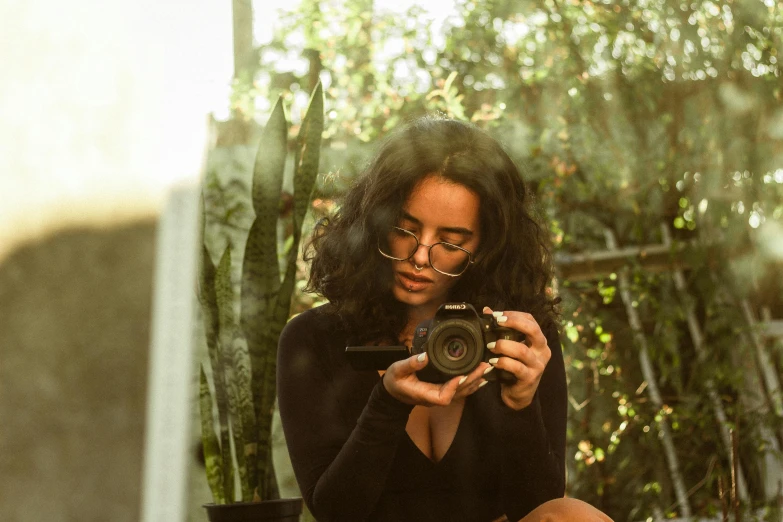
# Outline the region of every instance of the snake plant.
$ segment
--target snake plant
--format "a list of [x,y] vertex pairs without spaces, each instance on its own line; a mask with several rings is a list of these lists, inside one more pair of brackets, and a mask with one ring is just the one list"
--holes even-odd
[[[207,479],[216,504],[275,499],[278,495],[271,455],[271,431],[276,388],[275,376],[278,338],[288,319],[296,275],[296,263],[305,215],[311,202],[319,165],[319,155],[324,121],[322,88],[319,83],[313,91],[307,111],[293,145],[294,164],[293,223],[293,242],[286,245],[287,253],[278,252],[278,235],[283,178],[289,146],[288,139],[289,127],[282,103],[279,99],[262,133],[254,166],[252,182],[252,201],[255,217],[249,231],[242,263],[240,313],[235,314],[235,297],[232,292],[230,247],[226,248],[217,267],[212,263],[207,248],[203,247],[199,291],[211,371],[202,366],[200,374],[200,402],[202,437]],[[281,268],[279,260],[282,255],[286,259]],[[235,482],[240,485],[241,491],[235,491]],[[208,375],[212,375],[212,387],[208,381]]]

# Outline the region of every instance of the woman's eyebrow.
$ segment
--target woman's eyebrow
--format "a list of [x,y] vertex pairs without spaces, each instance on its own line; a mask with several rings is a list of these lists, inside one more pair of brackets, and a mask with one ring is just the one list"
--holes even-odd
[[[441,232],[445,232],[452,233],[468,237],[472,236],[475,233],[471,230],[463,227],[440,227],[437,229]],[[410,221],[418,226],[422,225],[421,221],[408,213],[403,211],[403,218],[408,221]]]

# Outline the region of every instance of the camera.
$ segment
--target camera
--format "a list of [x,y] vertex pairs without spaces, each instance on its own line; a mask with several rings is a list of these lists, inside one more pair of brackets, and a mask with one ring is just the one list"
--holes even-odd
[[[418,325],[415,329],[412,348],[410,354],[405,346],[348,346],[345,351],[347,360],[354,369],[363,371],[374,370],[384,370],[392,363],[410,356],[426,352],[429,359],[427,366],[416,373],[420,380],[432,383],[443,383],[456,376],[469,374],[483,361],[487,361],[495,355],[485,347],[487,343],[503,339],[523,342],[525,338],[523,334],[510,328],[499,325],[494,316],[487,314],[479,315],[473,306],[467,303],[452,302],[441,305],[433,318]],[[499,368],[485,376],[486,380],[512,384],[517,379],[510,373]]]
[[[524,335],[516,330],[499,325],[494,316],[487,314],[479,315],[471,304],[463,303],[447,303],[440,306],[432,320],[420,324],[415,330],[411,354],[417,354],[426,352],[429,360],[428,365],[416,374],[420,380],[433,383],[443,383],[458,375],[465,375],[471,372],[483,361],[487,361],[495,355],[485,347],[487,343],[503,339],[524,342]],[[515,376],[499,368],[484,377],[489,381],[495,380],[506,383],[514,383]]]

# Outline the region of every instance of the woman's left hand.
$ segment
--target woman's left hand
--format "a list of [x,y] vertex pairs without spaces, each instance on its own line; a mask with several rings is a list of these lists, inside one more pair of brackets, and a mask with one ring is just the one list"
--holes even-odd
[[[509,372],[517,379],[513,384],[501,384],[501,398],[507,406],[515,410],[521,410],[531,404],[544,370],[551,357],[551,352],[546,339],[537,322],[531,314],[514,311],[504,311],[495,315],[499,325],[514,329],[524,334],[525,342],[517,342],[509,340],[498,340],[493,347],[487,347],[495,356],[490,362],[495,367]],[[494,313],[489,307],[484,307],[483,313]]]

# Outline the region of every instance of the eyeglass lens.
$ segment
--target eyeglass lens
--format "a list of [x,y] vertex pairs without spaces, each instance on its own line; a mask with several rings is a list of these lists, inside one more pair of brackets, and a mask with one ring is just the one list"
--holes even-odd
[[[459,275],[465,270],[470,261],[470,253],[456,246],[445,243],[437,243],[429,247],[429,258],[431,266],[438,271],[450,275]],[[418,239],[413,233],[394,227],[385,238],[379,242],[379,247],[382,253],[388,257],[398,260],[406,260],[413,256],[417,250],[419,245]]]

